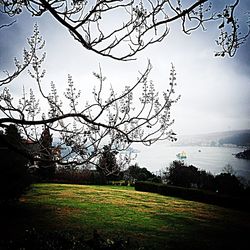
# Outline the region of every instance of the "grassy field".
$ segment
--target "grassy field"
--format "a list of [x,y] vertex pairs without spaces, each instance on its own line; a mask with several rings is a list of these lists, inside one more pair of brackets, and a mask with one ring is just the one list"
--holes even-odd
[[6,214],[1,213],[1,227],[4,231],[5,236],[9,234],[18,237],[22,237],[22,233],[28,228],[35,227],[39,230],[48,232],[64,230],[69,230],[79,234],[83,233],[86,238],[91,237],[94,229],[98,230],[100,234],[106,237],[118,237],[129,238],[138,241],[141,246],[145,246],[148,249],[226,249],[247,249],[243,246],[249,245],[250,221],[250,213],[242,212],[211,205],[148,193],[135,191],[132,187],[98,186],[89,186],[54,184],[35,184],[32,188],[29,193],[22,197],[20,206],[12,211],[8,211]]

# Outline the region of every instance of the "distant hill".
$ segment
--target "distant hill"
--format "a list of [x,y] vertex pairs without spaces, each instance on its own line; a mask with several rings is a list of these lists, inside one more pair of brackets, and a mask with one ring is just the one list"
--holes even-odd
[[223,145],[227,144],[231,144],[239,146],[250,146],[250,132],[248,133],[243,133],[235,134],[233,135],[219,140],[219,143]]
[[205,134],[191,135],[185,135],[177,137],[178,138],[177,142],[173,143],[172,144],[172,145],[179,146],[243,146],[250,147],[250,129],[248,130],[240,130],[232,131],[218,132]]

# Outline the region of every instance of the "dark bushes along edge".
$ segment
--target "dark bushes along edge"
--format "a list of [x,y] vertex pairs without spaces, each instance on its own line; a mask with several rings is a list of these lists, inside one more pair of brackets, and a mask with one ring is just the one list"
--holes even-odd
[[250,212],[250,200],[248,196],[243,197],[239,197],[224,195],[218,193],[202,190],[191,188],[187,188],[172,186],[166,184],[162,184],[149,182],[143,182],[139,181],[135,183],[135,190],[138,191],[157,193],[166,196],[171,196],[180,198],[188,200],[197,201],[220,206],[230,208],[246,211]]

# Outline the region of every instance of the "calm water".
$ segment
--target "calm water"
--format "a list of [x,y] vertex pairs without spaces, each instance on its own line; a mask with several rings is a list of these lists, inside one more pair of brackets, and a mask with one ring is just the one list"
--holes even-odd
[[222,170],[225,165],[230,164],[239,176],[242,176],[250,180],[250,160],[238,159],[233,155],[244,150],[237,148],[212,147],[184,146],[185,147],[177,146],[167,146],[163,144],[160,144],[149,147],[137,148],[141,151],[137,155],[136,162],[138,162],[139,166],[143,166],[147,167],[149,171],[155,172],[169,165],[172,161],[177,160],[176,155],[184,150],[186,152],[187,158],[184,162],[190,165],[191,164],[195,166],[200,169],[205,169],[203,170],[209,171],[213,174],[221,173]]

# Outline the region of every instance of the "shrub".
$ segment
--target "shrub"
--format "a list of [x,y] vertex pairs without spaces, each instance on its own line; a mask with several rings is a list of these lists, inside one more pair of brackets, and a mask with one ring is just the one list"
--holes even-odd
[[199,173],[199,177],[198,182],[197,184],[198,188],[206,190],[215,191],[216,191],[215,179],[214,175],[209,172],[207,172],[204,170],[200,170],[198,171]]
[[156,193],[167,196],[172,196],[181,198],[189,200],[198,201],[217,205],[249,211],[250,207],[250,198],[247,196],[243,197],[239,197],[231,196],[220,194],[213,192],[191,188],[186,188],[174,186],[163,184],[148,182],[135,182],[135,190]]
[[240,194],[243,190],[242,184],[241,184],[239,180],[234,174],[226,173],[222,173],[218,175],[216,175],[215,180],[216,189],[217,189],[219,193],[227,194],[231,195],[235,195]]
[[78,184],[95,185],[102,185],[107,184],[106,179],[101,173],[95,170],[82,169],[73,169],[69,166],[64,166],[66,167],[61,167],[56,170],[54,179],[52,180],[53,182],[62,183]]

